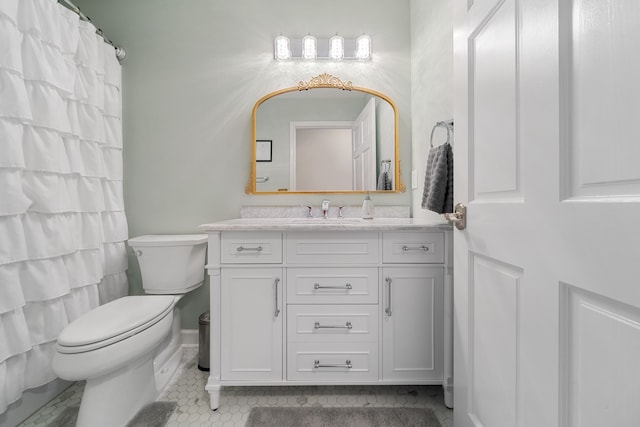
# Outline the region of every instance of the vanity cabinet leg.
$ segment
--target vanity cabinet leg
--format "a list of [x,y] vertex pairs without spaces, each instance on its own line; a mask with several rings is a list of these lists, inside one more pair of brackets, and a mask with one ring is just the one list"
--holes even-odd
[[205,390],[209,393],[210,401],[210,408],[215,411],[219,406],[220,394],[222,387],[220,383],[219,379],[213,378],[210,376],[208,381],[205,386]]
[[220,391],[221,387],[219,386],[215,386],[217,387],[208,387],[207,390],[209,392],[210,398],[210,408],[214,411],[218,409],[219,405],[220,395]]
[[444,399],[445,406],[450,409],[453,409],[454,405],[454,395],[453,378],[449,377],[444,379],[446,380],[443,385]]

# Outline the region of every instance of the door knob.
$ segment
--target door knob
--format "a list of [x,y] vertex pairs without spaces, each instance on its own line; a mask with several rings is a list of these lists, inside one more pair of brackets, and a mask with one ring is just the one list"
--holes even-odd
[[454,213],[445,213],[445,219],[454,224],[457,229],[462,230],[466,229],[466,206],[460,203],[457,203],[454,208]]

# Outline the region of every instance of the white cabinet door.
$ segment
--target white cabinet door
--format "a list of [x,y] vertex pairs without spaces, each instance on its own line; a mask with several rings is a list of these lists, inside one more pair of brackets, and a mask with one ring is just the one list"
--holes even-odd
[[283,337],[282,280],[282,268],[224,268],[221,273],[221,314],[221,380],[282,381],[282,341]]
[[383,269],[383,314],[383,381],[401,381],[405,383],[418,383],[441,382],[443,377],[443,320],[444,292],[443,267],[389,267]]

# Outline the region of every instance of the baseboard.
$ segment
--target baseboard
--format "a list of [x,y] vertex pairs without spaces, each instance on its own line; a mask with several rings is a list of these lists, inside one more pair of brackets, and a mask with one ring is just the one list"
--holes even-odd
[[182,347],[198,347],[199,343],[199,330],[195,329],[182,329],[181,332]]
[[10,405],[6,411],[0,415],[0,427],[14,427],[26,419],[73,384],[73,382],[56,379],[44,385],[33,389],[25,390],[21,398],[17,401]]

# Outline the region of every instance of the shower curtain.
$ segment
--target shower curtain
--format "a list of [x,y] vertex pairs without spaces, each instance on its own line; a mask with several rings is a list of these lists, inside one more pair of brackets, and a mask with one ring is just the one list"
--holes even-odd
[[55,380],[51,365],[58,334],[67,324],[94,307],[126,294],[128,287],[125,271],[127,267],[125,241],[128,237],[122,192],[122,146],[120,68],[113,48],[96,35],[96,28],[53,0],[1,0],[0,5],[0,414],[26,390]]

